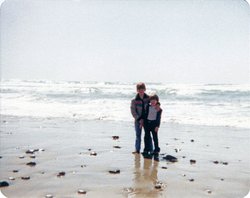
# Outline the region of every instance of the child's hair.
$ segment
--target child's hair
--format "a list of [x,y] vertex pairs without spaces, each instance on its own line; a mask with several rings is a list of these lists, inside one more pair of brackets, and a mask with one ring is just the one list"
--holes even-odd
[[136,86],[137,90],[143,89],[146,90],[146,87],[144,83],[140,82],[139,84],[138,82]]
[[159,104],[159,99],[158,95],[154,94],[150,96],[149,99],[150,100],[156,100]]

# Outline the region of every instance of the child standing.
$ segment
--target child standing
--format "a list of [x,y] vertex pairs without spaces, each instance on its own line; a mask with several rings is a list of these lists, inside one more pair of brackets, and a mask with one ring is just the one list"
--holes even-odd
[[[137,93],[135,97],[131,102],[131,106],[130,107],[132,116],[134,117],[135,123],[134,121],[135,127],[136,136],[135,147],[135,151],[132,153],[140,153],[141,145],[141,136],[142,128],[144,125],[145,109],[149,102],[149,96],[145,93],[146,89],[146,87],[144,83],[138,83],[136,86]],[[151,140],[151,144],[149,143],[148,147],[152,147],[152,142],[151,137],[148,137],[148,141],[150,142]]]
[[144,140],[145,144],[144,154],[149,154],[150,151],[151,153],[150,147],[151,135],[152,133],[154,145],[154,154],[158,154],[160,151],[159,143],[158,138],[158,133],[160,125],[161,119],[162,109],[160,108],[159,97],[155,94],[149,97],[149,99],[150,102],[148,106],[147,104],[145,115],[144,128],[145,126],[145,136]]

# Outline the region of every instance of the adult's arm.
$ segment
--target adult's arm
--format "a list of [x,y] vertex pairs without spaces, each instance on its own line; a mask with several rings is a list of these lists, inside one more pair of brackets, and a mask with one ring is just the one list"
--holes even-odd
[[139,117],[136,111],[135,100],[132,100],[131,103],[130,107],[131,113],[135,120],[138,120]]

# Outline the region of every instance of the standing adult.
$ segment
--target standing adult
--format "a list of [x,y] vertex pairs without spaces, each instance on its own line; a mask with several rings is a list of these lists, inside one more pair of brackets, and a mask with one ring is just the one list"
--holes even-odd
[[[141,82],[136,85],[136,89],[137,93],[134,99],[132,99],[130,109],[131,107],[131,113],[134,118],[134,123],[136,135],[135,146],[135,151],[133,152],[134,154],[138,153],[138,154],[140,153],[141,145],[141,135],[142,129],[144,125],[144,121],[146,106],[148,105],[149,101],[149,96],[145,93],[146,89],[146,87],[144,83]],[[151,145],[152,143],[152,138],[151,140]]]

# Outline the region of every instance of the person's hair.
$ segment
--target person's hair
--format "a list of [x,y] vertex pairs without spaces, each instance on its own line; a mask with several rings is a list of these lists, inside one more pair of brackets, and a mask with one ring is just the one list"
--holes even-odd
[[154,94],[150,96],[149,95],[149,100],[157,100],[155,101],[159,102],[159,99],[158,95]]
[[146,87],[144,83],[140,82],[139,84],[138,82],[136,86],[137,90],[143,89],[146,90]]

